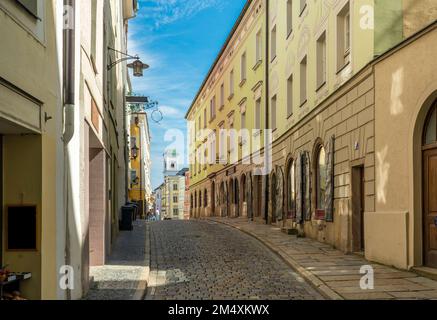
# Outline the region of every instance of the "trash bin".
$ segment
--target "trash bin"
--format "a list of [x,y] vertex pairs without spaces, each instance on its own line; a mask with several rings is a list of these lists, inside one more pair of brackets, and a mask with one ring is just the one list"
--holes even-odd
[[135,210],[133,206],[129,205],[126,205],[122,207],[122,212],[120,226],[120,230],[123,231],[132,231],[133,229],[133,224],[134,210]]

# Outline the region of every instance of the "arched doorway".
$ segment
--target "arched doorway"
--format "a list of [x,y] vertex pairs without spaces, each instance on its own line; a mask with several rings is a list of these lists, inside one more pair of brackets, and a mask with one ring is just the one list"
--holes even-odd
[[427,116],[423,133],[422,150],[423,172],[423,177],[422,181],[423,189],[423,242],[424,264],[428,267],[437,268],[437,183],[437,101],[435,101],[432,106]]

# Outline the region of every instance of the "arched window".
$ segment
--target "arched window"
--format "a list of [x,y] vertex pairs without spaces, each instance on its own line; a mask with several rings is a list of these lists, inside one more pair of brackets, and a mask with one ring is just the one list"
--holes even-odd
[[287,183],[288,197],[288,206],[289,218],[294,218],[296,213],[296,162],[292,160],[290,166],[289,164],[288,175]]
[[437,102],[436,102],[429,112],[428,118],[427,119],[425,128],[424,133],[423,143],[425,146],[428,145],[437,143]]
[[204,207],[207,207],[208,205],[208,194],[206,189],[205,188],[204,195]]
[[325,150],[323,146],[319,146],[318,153],[317,151],[316,166],[316,208],[319,212],[319,213],[324,215],[325,205],[326,179],[327,175],[327,169],[325,160],[326,158]]

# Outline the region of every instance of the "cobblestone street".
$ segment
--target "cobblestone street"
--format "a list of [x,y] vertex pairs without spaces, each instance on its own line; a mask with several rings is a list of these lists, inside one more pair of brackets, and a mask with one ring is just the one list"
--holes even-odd
[[239,231],[224,225],[209,221],[163,221],[150,224],[151,260],[151,270],[146,299],[186,300],[191,299],[297,299],[323,299],[321,295],[307,283],[282,260],[257,240]]

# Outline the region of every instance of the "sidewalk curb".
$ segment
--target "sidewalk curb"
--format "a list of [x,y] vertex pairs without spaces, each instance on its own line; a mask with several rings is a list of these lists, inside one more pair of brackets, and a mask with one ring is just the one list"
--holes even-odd
[[145,252],[144,265],[145,267],[143,272],[141,273],[138,286],[137,287],[136,291],[133,297],[133,300],[144,300],[146,295],[149,281],[150,271],[150,261],[151,257],[150,252],[150,226],[148,222],[146,224],[146,231]]
[[258,240],[285,261],[290,267],[296,271],[326,298],[333,300],[344,300],[344,298],[330,288],[321,280],[309,272],[303,267],[295,260],[285,253],[282,249],[274,247],[270,242],[255,234],[240,227],[234,225],[229,222],[206,218],[206,220],[214,222],[223,224],[238,230]]

